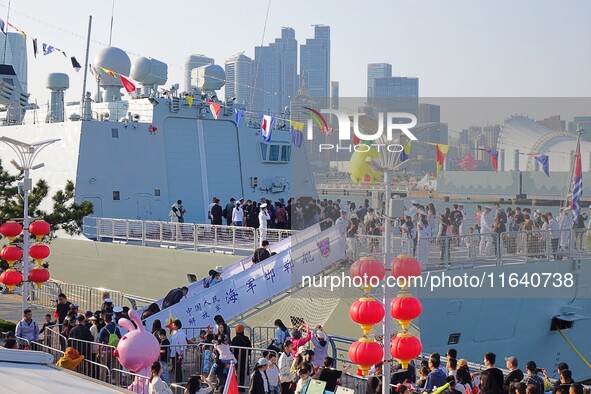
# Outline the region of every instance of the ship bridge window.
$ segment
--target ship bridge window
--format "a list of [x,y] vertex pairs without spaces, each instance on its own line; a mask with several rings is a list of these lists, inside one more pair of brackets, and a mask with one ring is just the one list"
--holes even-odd
[[285,163],[290,162],[291,158],[291,146],[288,144],[274,143],[270,143],[260,142],[261,156],[262,162]]

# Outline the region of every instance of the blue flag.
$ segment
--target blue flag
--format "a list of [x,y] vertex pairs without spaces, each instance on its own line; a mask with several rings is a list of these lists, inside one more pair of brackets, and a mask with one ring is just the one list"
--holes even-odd
[[6,30],[6,26],[4,21],[0,17],[0,29],[5,35],[7,34]]
[[235,122],[237,126],[239,125],[240,121],[244,115],[245,112],[244,109],[235,109]]
[[293,128],[292,127],[291,133],[291,137],[292,143],[295,147],[300,148],[301,148],[303,140],[303,132],[300,131]]
[[42,46],[43,54],[46,55],[47,55],[53,52],[55,48],[49,44],[43,43]]
[[549,177],[549,157],[546,155],[537,155],[539,156],[535,156],[535,160],[539,162],[541,164],[543,172]]

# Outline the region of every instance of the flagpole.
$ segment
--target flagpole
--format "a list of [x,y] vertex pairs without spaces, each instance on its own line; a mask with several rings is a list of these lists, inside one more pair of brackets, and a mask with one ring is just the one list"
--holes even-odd
[[89,15],[89,20],[87,38],[86,50],[85,59],[84,73],[83,82],[82,94],[81,105],[81,114],[84,114],[84,104],[86,96],[86,89],[87,77],[89,65],[89,53],[90,41],[92,21],[92,15]]
[[110,26],[109,39],[109,47],[111,46],[112,38],[113,23],[114,19],[114,14],[115,0],[113,0],[112,3],[112,10]]
[[11,0],[9,0],[8,4],[7,13],[7,17],[5,29],[6,29],[5,38],[4,48],[3,53],[3,59],[2,64],[5,64],[5,59],[7,47],[8,37],[8,26],[10,11],[11,4]]
[[582,130],[580,125],[578,125],[577,132],[578,133],[576,146],[575,151],[575,158],[572,162],[571,168],[570,171],[570,179],[569,190],[567,194],[567,197],[565,201],[565,205],[564,208],[567,208],[569,205],[569,196],[570,194],[572,200],[572,194],[573,190],[572,189],[573,185],[572,180],[576,165],[576,156],[580,146],[580,141],[582,133],[583,135],[584,130]]

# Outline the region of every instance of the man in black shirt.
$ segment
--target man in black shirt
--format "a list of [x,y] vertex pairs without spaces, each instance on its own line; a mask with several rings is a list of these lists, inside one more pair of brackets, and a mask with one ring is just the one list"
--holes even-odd
[[515,210],[515,221],[518,226],[521,226],[525,220],[525,219],[520,207],[517,207]]
[[223,210],[220,205],[220,200],[216,198],[215,200],[215,204],[212,206],[211,210],[212,222],[210,222],[214,225],[222,225]]
[[520,382],[523,380],[524,376],[523,372],[518,368],[518,360],[515,356],[505,357],[506,364],[506,368],[510,371],[505,379],[503,389],[505,393],[509,393],[510,384],[514,382]]
[[260,247],[255,250],[251,261],[255,264],[260,262],[270,257],[271,255],[268,249],[269,245],[269,241],[267,240],[263,240]]
[[[568,370],[569,368],[568,364],[563,362],[562,362],[557,365],[557,371],[560,376],[562,374],[560,373],[564,370]],[[553,393],[555,393],[557,389],[561,384],[560,379],[557,379],[553,385]],[[550,379],[546,377],[547,374],[545,374],[545,375],[546,379]]]
[[496,354],[489,352],[484,355],[484,363],[488,368],[487,370],[491,375],[499,390],[502,390],[504,382],[504,377],[502,371],[494,366],[496,359]]
[[337,370],[332,368],[334,361],[333,357],[325,357],[324,362],[324,366],[320,369],[319,373],[318,380],[326,382],[325,391],[334,392],[337,384],[338,379],[342,376],[342,371]]
[[57,324],[63,324],[64,319],[66,318],[71,307],[71,304],[67,299],[66,295],[62,293],[61,292],[58,296],[58,302],[56,308],[56,312],[58,316],[58,319]]
[[186,287],[181,287],[183,288],[178,288],[170,290],[163,300],[162,309],[164,309],[176,304],[188,293],[188,288]]

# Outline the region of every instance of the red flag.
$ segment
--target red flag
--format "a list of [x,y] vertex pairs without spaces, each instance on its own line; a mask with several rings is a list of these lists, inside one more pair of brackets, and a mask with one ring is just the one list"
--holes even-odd
[[221,107],[219,103],[213,102],[208,102],[212,116],[216,119],[218,119],[219,114],[220,110]]
[[444,164],[445,160],[449,147],[449,145],[437,144],[436,147],[436,151],[437,171],[438,176]]
[[136,88],[135,84],[132,82],[127,78],[122,75],[120,75],[120,79],[126,91],[129,93],[135,92]]
[[231,362],[230,367],[223,392],[223,394],[239,394],[239,390],[237,381],[236,377],[235,364]]

